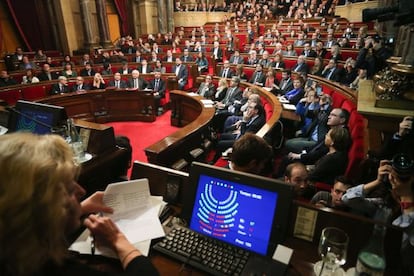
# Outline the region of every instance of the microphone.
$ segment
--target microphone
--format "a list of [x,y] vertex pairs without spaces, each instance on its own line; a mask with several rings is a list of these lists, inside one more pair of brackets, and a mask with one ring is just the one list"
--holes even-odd
[[53,127],[53,126],[40,121],[32,116],[25,114],[21,112],[15,108],[14,107],[6,106],[5,109],[10,112],[19,115],[36,123],[51,130]]

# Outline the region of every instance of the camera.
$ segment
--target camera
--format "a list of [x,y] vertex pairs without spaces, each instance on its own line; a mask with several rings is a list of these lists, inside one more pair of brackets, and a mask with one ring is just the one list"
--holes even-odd
[[398,154],[396,154],[391,161],[391,165],[394,171],[400,176],[408,176],[414,173],[414,160],[409,155],[402,153]]

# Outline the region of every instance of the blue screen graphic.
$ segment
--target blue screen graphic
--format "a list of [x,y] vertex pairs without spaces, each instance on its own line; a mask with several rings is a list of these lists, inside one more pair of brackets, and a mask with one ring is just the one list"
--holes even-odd
[[192,214],[190,224],[191,229],[204,235],[212,237],[245,249],[251,251],[264,255],[267,253],[274,216],[276,209],[278,197],[277,193],[258,188],[232,182],[204,175],[200,175]]
[[16,125],[16,131],[27,131],[38,134],[43,134],[50,133],[50,127],[47,127],[36,122],[37,121],[44,123],[45,125],[52,126],[53,120],[53,114],[49,112],[43,112],[36,110],[19,110],[23,114],[27,116],[25,117],[18,114],[18,119]]

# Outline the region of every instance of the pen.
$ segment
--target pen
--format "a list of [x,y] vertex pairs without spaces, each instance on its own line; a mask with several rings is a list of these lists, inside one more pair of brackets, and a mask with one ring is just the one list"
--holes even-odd
[[[95,255],[96,243],[95,235],[92,235],[91,246],[91,255],[93,256]],[[97,214],[99,216],[97,217],[101,217],[104,215],[101,212]]]

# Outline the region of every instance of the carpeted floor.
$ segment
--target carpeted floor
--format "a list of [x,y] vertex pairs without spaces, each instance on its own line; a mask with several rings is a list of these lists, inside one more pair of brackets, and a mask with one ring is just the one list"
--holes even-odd
[[137,160],[147,162],[147,159],[144,150],[147,147],[178,130],[179,128],[170,125],[170,119],[171,111],[167,111],[162,115],[157,117],[156,121],[151,123],[147,122],[115,122],[107,123],[107,125],[113,126],[116,135],[121,135],[126,136],[130,139],[133,150],[133,156],[132,160]]

